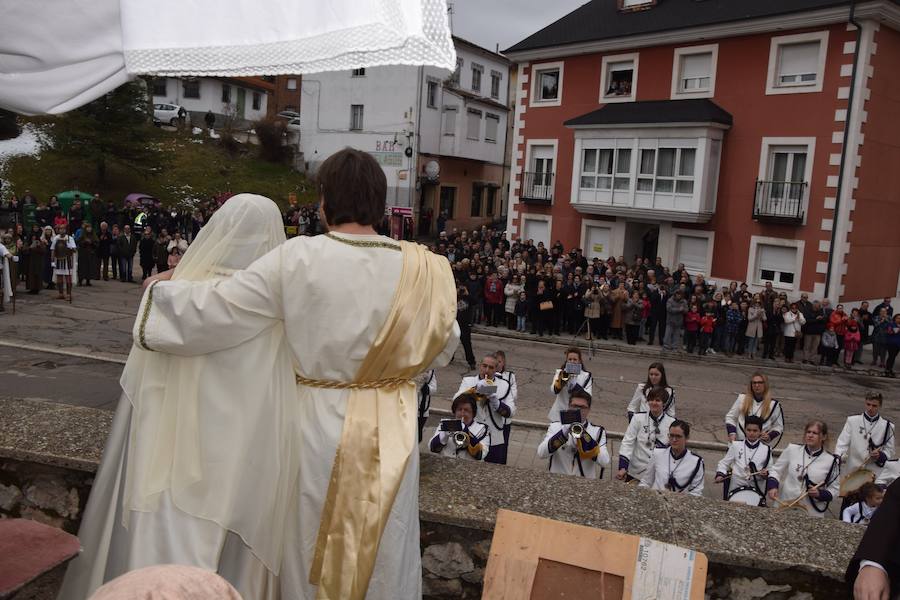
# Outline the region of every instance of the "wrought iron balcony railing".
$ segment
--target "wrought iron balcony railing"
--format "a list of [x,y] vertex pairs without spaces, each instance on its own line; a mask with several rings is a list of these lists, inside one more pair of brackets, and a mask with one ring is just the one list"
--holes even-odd
[[790,224],[802,224],[804,217],[804,204],[808,186],[808,182],[770,181],[757,181],[753,209],[753,220]]
[[554,174],[549,172],[527,172],[523,174],[522,185],[520,196],[520,200],[525,203],[551,205],[553,198],[553,182]]

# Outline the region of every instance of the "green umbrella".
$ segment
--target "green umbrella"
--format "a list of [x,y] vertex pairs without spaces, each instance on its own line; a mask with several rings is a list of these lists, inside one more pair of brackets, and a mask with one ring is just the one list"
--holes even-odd
[[92,216],[91,204],[94,196],[87,192],[75,190],[71,190],[56,194],[57,199],[64,214],[68,214],[77,196],[81,203],[85,221],[90,221]]

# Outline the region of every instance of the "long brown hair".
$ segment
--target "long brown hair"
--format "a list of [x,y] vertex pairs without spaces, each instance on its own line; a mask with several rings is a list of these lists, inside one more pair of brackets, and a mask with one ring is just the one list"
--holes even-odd
[[744,397],[740,412],[746,417],[750,412],[754,398],[753,388],[752,383],[753,379],[759,377],[764,381],[763,404],[760,416],[765,420],[769,418],[772,408],[772,400],[769,385],[769,381],[766,375],[759,371],[755,371],[752,375],[748,384],[748,390]]

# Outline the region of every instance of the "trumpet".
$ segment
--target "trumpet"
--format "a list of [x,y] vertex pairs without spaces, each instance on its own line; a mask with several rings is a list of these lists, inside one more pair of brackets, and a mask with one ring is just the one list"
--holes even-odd
[[582,424],[578,423],[574,423],[571,427],[570,431],[574,439],[577,440],[581,439],[584,433],[584,428]]
[[559,378],[562,383],[567,383],[570,377],[570,374],[564,369],[563,369],[560,374]]
[[466,446],[468,442],[468,436],[464,431],[458,431],[453,434],[453,440],[456,447],[460,449]]

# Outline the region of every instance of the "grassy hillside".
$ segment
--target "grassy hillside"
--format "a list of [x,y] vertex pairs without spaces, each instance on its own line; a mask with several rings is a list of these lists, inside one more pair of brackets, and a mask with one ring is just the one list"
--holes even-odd
[[127,193],[140,192],[157,196],[168,206],[188,206],[194,198],[202,200],[226,192],[251,192],[269,197],[284,206],[290,193],[296,193],[301,204],[314,201],[312,187],[303,175],[284,165],[267,162],[258,158],[258,147],[243,144],[238,151],[229,153],[215,140],[201,141],[201,137],[173,131],[156,130],[155,139],[168,159],[167,165],[156,174],[149,176],[116,166],[110,166],[104,183],[98,183],[96,171],[93,165],[74,156],[60,156],[54,152],[35,156],[16,156],[7,160],[0,175],[8,181],[7,188],[20,195],[28,188],[41,199],[65,190],[77,189],[100,194],[106,200],[121,201]]

